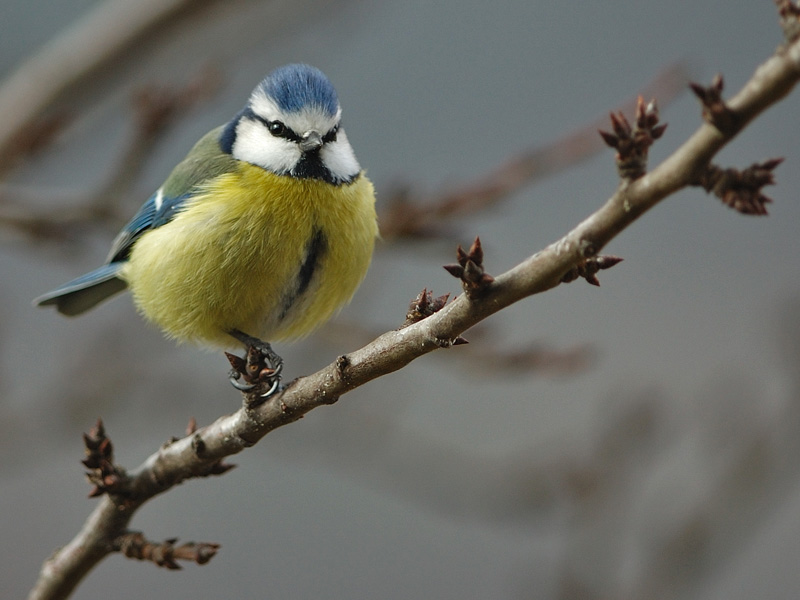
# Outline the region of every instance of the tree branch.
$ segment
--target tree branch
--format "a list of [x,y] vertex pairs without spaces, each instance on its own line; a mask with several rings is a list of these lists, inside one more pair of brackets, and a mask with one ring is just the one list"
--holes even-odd
[[250,399],[242,409],[161,448],[102,499],[77,536],[45,563],[30,599],[66,598],[88,571],[115,548],[114,541],[124,534],[135,511],[148,500],[186,479],[209,474],[224,458],[252,446],[273,429],[294,422],[315,407],[336,402],[340,396],[376,378],[398,370],[422,355],[452,345],[463,332],[491,315],[524,298],[557,287],[567,272],[596,255],[607,243],[658,202],[682,188],[694,184],[709,165],[712,157],[757,115],[789,93],[800,78],[800,42],[796,41],[782,48],[756,71],[751,80],[726,105],[736,116],[737,127],[723,131],[705,122],[682,146],[654,170],[635,179],[623,179],[613,196],[599,209],[563,237],[486,284],[479,295],[464,293],[429,317],[401,329],[385,333],[366,346],[342,357],[318,372],[292,382],[285,391],[258,406]]

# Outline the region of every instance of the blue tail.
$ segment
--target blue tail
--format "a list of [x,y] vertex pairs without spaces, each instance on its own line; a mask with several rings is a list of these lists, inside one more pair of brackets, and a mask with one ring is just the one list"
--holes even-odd
[[102,301],[126,289],[127,285],[118,275],[123,263],[119,262],[112,262],[79,277],[35,299],[33,303],[39,306],[47,306],[54,305],[60,313],[70,316],[78,315],[92,308]]

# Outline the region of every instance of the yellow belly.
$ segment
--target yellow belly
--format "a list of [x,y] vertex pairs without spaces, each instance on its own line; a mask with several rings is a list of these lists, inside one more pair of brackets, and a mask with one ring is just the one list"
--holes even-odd
[[170,222],[146,233],[136,242],[122,276],[128,283],[139,311],[176,340],[226,347],[236,344],[225,332],[235,328],[269,342],[304,336],[328,319],[351,299],[369,267],[377,231],[373,185],[362,173],[352,184],[334,186],[320,181],[278,176],[244,162],[237,172],[221,176],[208,185]]

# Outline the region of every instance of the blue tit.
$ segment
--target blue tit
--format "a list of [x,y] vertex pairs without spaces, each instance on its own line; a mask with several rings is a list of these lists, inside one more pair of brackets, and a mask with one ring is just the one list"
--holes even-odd
[[275,69],[254,89],[245,107],[228,122],[204,135],[114,240],[106,264],[34,300],[40,306],[54,305],[64,315],[78,315],[128,287],[141,314],[177,341],[229,348],[238,340],[246,346],[262,344],[271,351],[267,342],[302,337],[326,321],[351,299],[367,271],[378,231],[373,186],[362,170],[341,125],[341,108],[333,86],[321,71],[308,65],[294,64]]

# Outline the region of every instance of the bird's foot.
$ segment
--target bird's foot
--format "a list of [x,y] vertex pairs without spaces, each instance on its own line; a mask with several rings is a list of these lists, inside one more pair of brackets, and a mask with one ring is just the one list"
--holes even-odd
[[247,352],[244,358],[229,353],[225,353],[231,365],[230,382],[237,389],[243,392],[252,393],[263,399],[268,398],[280,390],[280,381],[283,364],[282,358],[272,350],[270,344],[259,339],[248,335],[238,330],[231,330],[230,335],[244,344],[247,348]]

